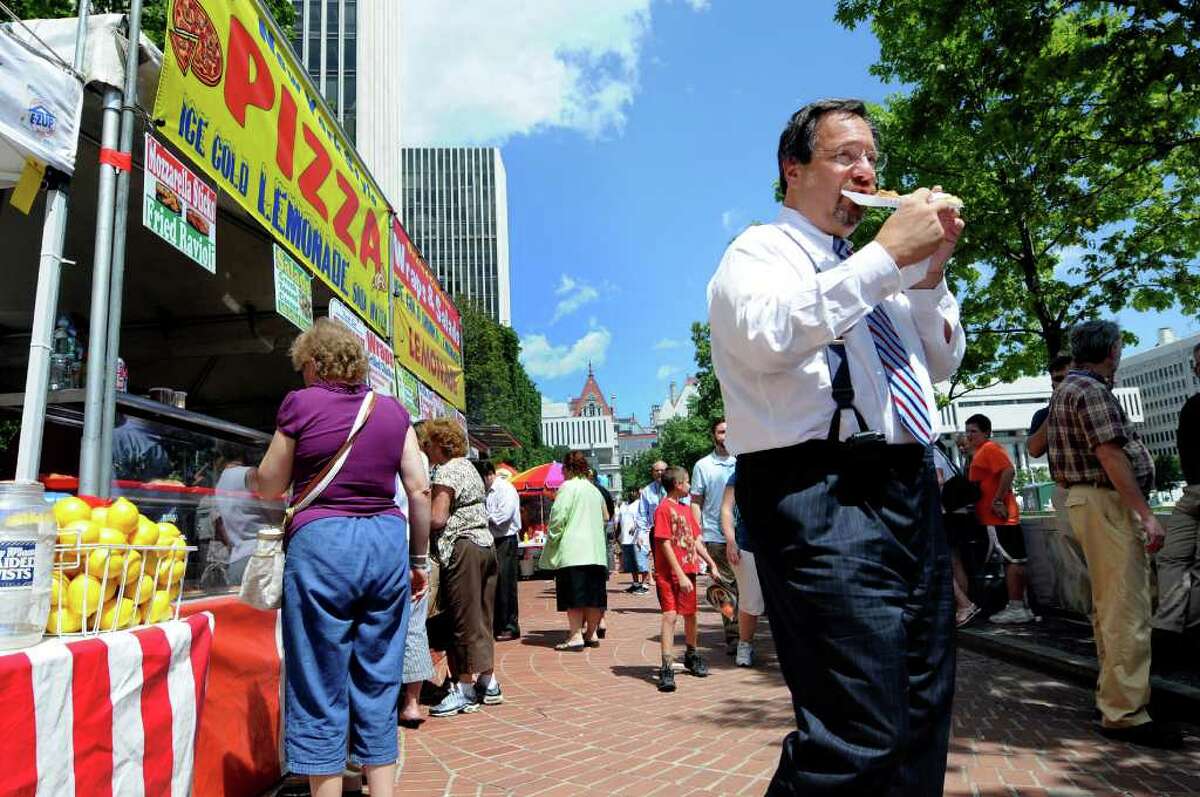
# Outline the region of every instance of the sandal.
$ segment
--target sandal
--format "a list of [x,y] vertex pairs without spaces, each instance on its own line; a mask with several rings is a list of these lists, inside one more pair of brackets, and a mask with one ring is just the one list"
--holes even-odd
[[606,633],[607,629],[603,626],[599,626],[596,631],[596,635],[599,639],[603,639],[606,637]]
[[955,621],[956,628],[963,628],[969,626],[979,617],[981,610],[977,605],[973,604],[964,610],[960,610],[956,612]]
[[565,651],[576,652],[583,651],[586,647],[586,642],[577,644],[569,644],[567,641],[554,646],[554,649],[558,651]]

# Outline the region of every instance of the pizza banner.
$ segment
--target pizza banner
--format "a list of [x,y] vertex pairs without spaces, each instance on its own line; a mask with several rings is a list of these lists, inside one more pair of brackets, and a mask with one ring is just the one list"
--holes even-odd
[[307,268],[386,338],[389,324],[388,206],[385,198],[320,98],[319,92],[299,63],[290,45],[256,0],[169,0],[165,51],[153,115],[164,122],[158,133],[173,144],[257,220]]
[[393,319],[393,345],[398,361],[458,409],[465,409],[465,383],[463,371],[461,322],[459,314],[397,220],[393,219],[392,227]]

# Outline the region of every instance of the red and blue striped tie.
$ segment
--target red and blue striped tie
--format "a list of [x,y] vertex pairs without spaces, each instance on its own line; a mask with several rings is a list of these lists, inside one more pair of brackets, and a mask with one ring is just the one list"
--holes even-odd
[[[887,374],[892,403],[900,422],[918,442],[928,444],[934,439],[929,409],[915,372],[910,364],[908,354],[884,307],[881,303],[866,316],[866,321],[882,364]],[[853,250],[848,240],[833,237],[833,248],[836,255],[843,260],[850,256]]]

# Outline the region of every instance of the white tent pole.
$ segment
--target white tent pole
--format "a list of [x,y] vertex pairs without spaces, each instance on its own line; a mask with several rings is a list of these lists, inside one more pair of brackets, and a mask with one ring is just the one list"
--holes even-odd
[[[49,187],[47,195],[28,366],[15,478],[24,481],[36,481],[39,471],[46,410],[52,340],[61,276],[61,261],[67,221],[69,177],[50,167],[47,172]],[[89,0],[79,0],[77,30],[73,66],[76,72],[82,72],[86,53]]]
[[[105,378],[103,398],[103,417],[99,463],[99,496],[109,498],[112,472],[112,440],[115,415],[117,364],[119,353],[129,200],[131,169],[117,174],[109,304]],[[136,124],[137,82],[139,59],[142,0],[131,0],[128,18],[128,46],[124,90],[125,103],[122,109],[119,148],[122,154],[131,155]]]
[[[101,434],[103,422],[103,396],[105,381],[107,331],[112,255],[112,241],[117,167],[102,162],[99,167],[97,207],[89,333],[84,416],[79,472],[79,494],[99,495]],[[105,86],[104,91],[101,139],[101,158],[115,151],[118,144],[120,115],[124,96],[120,88]]]

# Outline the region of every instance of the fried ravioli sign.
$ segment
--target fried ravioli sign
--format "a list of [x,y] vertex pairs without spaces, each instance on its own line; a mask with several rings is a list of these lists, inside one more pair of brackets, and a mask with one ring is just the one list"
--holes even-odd
[[319,98],[319,93],[297,62],[291,47],[255,0],[171,0],[167,15],[168,39],[153,115],[166,123],[159,131],[274,235],[296,258],[386,338],[389,332],[388,278],[390,274],[386,200]]

